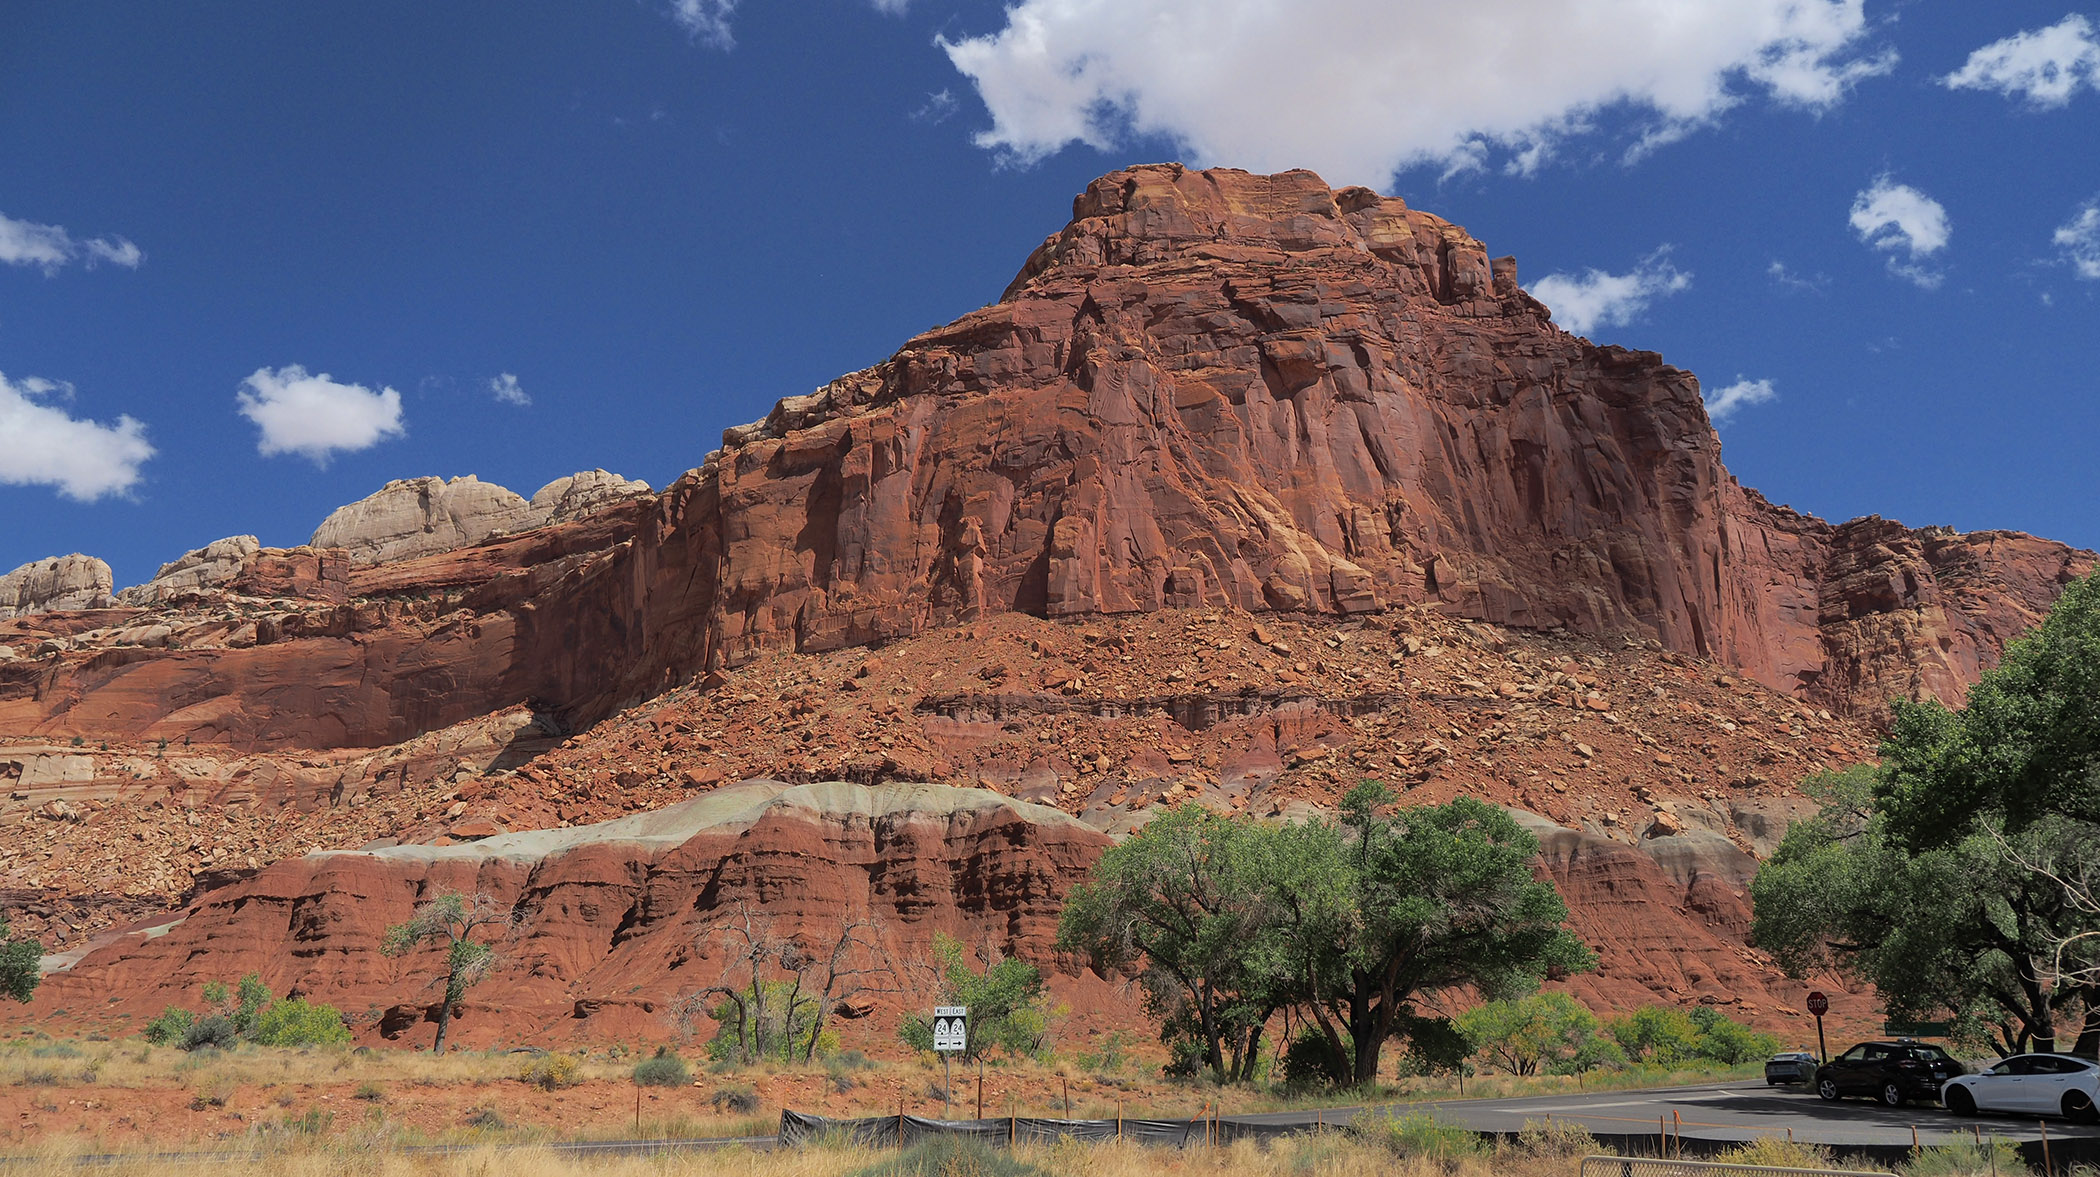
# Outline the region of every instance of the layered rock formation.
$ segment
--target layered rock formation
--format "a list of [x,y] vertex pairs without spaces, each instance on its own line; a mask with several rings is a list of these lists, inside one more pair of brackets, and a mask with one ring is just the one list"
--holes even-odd
[[236,579],[262,547],[256,537],[243,535],[225,538],[185,554],[176,560],[162,565],[151,582],[121,590],[116,596],[117,604],[133,607],[147,607],[167,601],[181,594],[218,588]]
[[434,477],[395,480],[360,501],[339,508],[320,524],[308,544],[314,548],[340,549],[354,565],[413,558],[468,546],[493,536],[531,527],[532,513],[526,500],[509,490],[468,475],[446,480]]
[[[697,674],[779,648],[815,651],[888,640],[1007,609],[1055,617],[1197,606],[1350,614],[1413,601],[1507,625],[1644,633],[1804,697],[1872,713],[1890,692],[1954,694],[2093,557],[2050,542],[1989,532],[1969,540],[1866,521],[1840,529],[1768,503],[1727,476],[1693,378],[1650,354],[1598,347],[1555,329],[1503,262],[1454,225],[1359,188],[1333,192],[1308,172],[1267,177],[1157,165],[1104,176],[1075,201],[1075,220],[1036,251],[1002,301],[912,341],[888,362],[782,404],[645,508],[629,499],[582,520],[489,542],[535,509],[509,492],[470,480],[400,482],[324,523],[308,566],[265,579],[277,591],[325,581],[331,543],[365,570],[310,598],[333,606],[257,624],[269,656],[188,657],[179,670],[58,650],[58,662],[0,681],[0,725],[52,734],[179,733],[200,739],[379,744],[530,699],[581,725]],[[403,560],[383,557],[473,541],[481,545]],[[347,714],[318,726],[287,715]]]
[[578,519],[612,504],[650,494],[649,484],[597,469],[555,479],[528,500],[505,488],[468,475],[449,479],[427,477],[392,481],[365,498],[337,509],[316,529],[308,547],[340,550],[351,563],[362,565],[412,559],[472,546],[490,538]]
[[42,1008],[93,1007],[96,1019],[149,1017],[168,1003],[189,1001],[205,980],[256,971],[270,987],[355,1010],[395,1007],[380,1028],[393,1035],[423,1020],[444,961],[439,947],[397,964],[379,953],[383,931],[442,890],[484,894],[516,915],[516,924],[502,939],[499,972],[474,990],[460,1030],[462,1042],[529,1041],[574,1034],[661,1034],[672,999],[721,979],[728,947],[708,934],[743,902],[761,910],[773,933],[820,942],[847,918],[880,919],[886,946],[899,954],[924,953],[937,930],[971,945],[1046,961],[1063,897],[1110,842],[1106,836],[1062,814],[985,791],[922,785],[809,785],[751,782],[653,812],[595,826],[500,835],[467,844],[312,854],[278,863],[251,880],[214,892],[179,919],[124,938],[47,980],[37,1000]]
[[557,479],[540,488],[528,501],[534,527],[569,522],[618,502],[653,495],[652,487],[644,481],[627,479],[600,468]]
[[111,603],[112,571],[106,562],[84,555],[72,554],[32,561],[0,576],[0,620],[41,613],[105,608]]

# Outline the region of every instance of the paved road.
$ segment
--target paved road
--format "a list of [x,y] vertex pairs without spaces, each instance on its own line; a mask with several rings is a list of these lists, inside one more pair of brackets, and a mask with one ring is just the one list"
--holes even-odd
[[[1838,1145],[1910,1145],[1913,1127],[1921,1143],[1931,1145],[1976,1132],[2018,1141],[2038,1139],[2043,1130],[2040,1121],[1990,1114],[1959,1118],[1929,1103],[1890,1108],[1859,1098],[1826,1103],[1806,1088],[1772,1087],[1756,1082],[1649,1090],[1539,1096],[1512,1099],[1443,1101],[1430,1105],[1441,1120],[1481,1131],[1516,1131],[1527,1121],[1574,1122],[1596,1133],[1651,1133],[1675,1114],[1687,1139],[1734,1141],[1792,1133],[1798,1141]],[[2051,1119],[2045,1127],[2050,1140],[2100,1140],[2100,1130]]]

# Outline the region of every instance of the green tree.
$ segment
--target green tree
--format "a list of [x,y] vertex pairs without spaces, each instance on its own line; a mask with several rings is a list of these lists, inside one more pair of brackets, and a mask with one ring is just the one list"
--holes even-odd
[[1710,1007],[1698,1006],[1691,1011],[1690,1018],[1699,1031],[1694,1050],[1698,1057],[1729,1066],[1737,1066],[1769,1056],[1779,1050],[1779,1039],[1774,1035],[1756,1030],[1734,1021]]
[[721,999],[707,1011],[718,1027],[707,1047],[711,1060],[748,1064],[760,1061],[786,1062],[813,1059],[819,1049],[829,1050],[818,1016],[818,1004],[814,994],[799,989],[792,980],[759,980],[754,987],[714,993]]
[[1176,1056],[1199,1060],[1220,1083],[1251,1079],[1259,1060],[1262,1034],[1270,1017],[1291,999],[1296,971],[1289,962],[1286,929],[1309,906],[1338,894],[1339,845],[1329,827],[1266,828],[1189,803],[1162,814],[1099,860],[1089,881],[1074,890],[1060,918],[1059,948],[1086,954],[1097,972],[1136,972],[1143,985],[1146,1004]]
[[389,957],[407,956],[427,942],[442,944],[445,952],[443,987],[433,1052],[441,1055],[452,1014],[470,987],[484,978],[495,962],[495,948],[474,938],[477,933],[511,928],[514,913],[490,895],[481,892],[470,896],[446,890],[418,907],[407,922],[387,928],[382,941],[382,952]]
[[1564,927],[1568,911],[1553,885],[1533,876],[1539,845],[1507,812],[1471,798],[1384,813],[1391,794],[1381,785],[1367,782],[1343,800],[1348,829],[1342,844],[1351,869],[1348,901],[1297,926],[1293,951],[1301,957],[1303,1002],[1338,1054],[1347,1049],[1358,1085],[1375,1080],[1383,1044],[1419,1018],[1413,1003],[1423,993],[1470,987],[1495,1000],[1528,994],[1543,979],[1593,968],[1596,956]]
[[1959,712],[1935,702],[1896,702],[1890,736],[1881,749],[1887,769],[1880,796],[1892,833],[1908,847],[1944,846],[1967,835],[1981,819],[1999,819],[2011,833],[2051,816],[2100,827],[2100,571],[2071,582],[2039,626],[2007,646],[2001,664],[1981,676]]
[[1514,1075],[1534,1075],[1543,1070],[1552,1073],[1572,1073],[1602,1065],[1611,1058],[1624,1062],[1615,1045],[1600,1039],[1598,1018],[1565,992],[1548,991],[1513,1000],[1490,1001],[1465,1012],[1456,1019],[1456,1029],[1494,1065]]
[[1815,817],[1796,823],[1752,882],[1753,939],[1794,976],[1833,967],[1875,983],[1891,1018],[1952,1018],[1963,1041],[1994,1042],[2002,1052],[2054,1049],[2064,1017],[2086,1029],[2078,1048],[2090,1053],[2097,997],[2093,984],[2067,983],[2056,965],[2059,946],[2090,920],[2063,886],[2024,864],[2064,864],[2090,854],[2091,841],[2076,822],[2045,815],[2008,834],[1986,817],[1969,817],[1956,838],[1909,842],[1882,808],[1883,770],[1862,766],[1811,780],[1803,787],[1824,804]]
[[0,991],[18,1002],[30,1001],[41,979],[42,946],[32,939],[11,937],[5,914],[0,912]]
[[248,1035],[249,1039],[261,1045],[287,1047],[343,1044],[350,1040],[351,1034],[339,1011],[331,1005],[310,1003],[297,997],[269,1003],[260,1010]]
[[[967,1035],[962,1060],[965,1064],[983,1058],[996,1046],[1010,1056],[1040,1056],[1053,1012],[1042,974],[1037,967],[1014,957],[995,957],[981,971],[972,967],[963,945],[952,937],[936,932],[931,967],[937,978],[938,1004],[967,1006]],[[925,1014],[908,1016],[899,1026],[899,1039],[914,1049],[929,1051],[933,1048],[932,1022]]]
[[1664,1066],[1675,1066],[1698,1056],[1700,1030],[1690,1017],[1678,1010],[1649,1005],[1608,1021],[1606,1028],[1631,1062]]

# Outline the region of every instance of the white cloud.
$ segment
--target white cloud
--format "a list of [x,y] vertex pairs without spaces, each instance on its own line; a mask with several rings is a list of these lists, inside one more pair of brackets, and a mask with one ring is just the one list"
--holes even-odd
[[735,42],[730,22],[739,0],[671,0],[671,14],[674,20],[696,40],[713,48],[725,51],[734,48]]
[[1923,260],[1945,247],[1952,231],[1944,206],[1920,191],[1894,182],[1885,174],[1857,194],[1848,221],[1862,242],[1891,255],[1888,262],[1891,272],[1928,289],[1936,288],[1942,280],[1941,274],[1923,264]]
[[1668,264],[1669,246],[1664,246],[1642,260],[1632,272],[1617,275],[1592,268],[1577,278],[1553,273],[1530,284],[1530,293],[1552,309],[1555,321],[1574,334],[1588,335],[1596,327],[1630,324],[1652,299],[1678,293],[1690,287],[1692,275]]
[[0,373],[0,483],[15,485],[48,485],[66,497],[85,502],[128,492],[140,479],[140,466],[154,455],[154,449],[145,439],[145,425],[125,414],[109,425],[72,417],[47,401],[72,399],[72,386],[32,376],[12,383]]
[[1830,283],[1828,277],[1820,273],[1810,276],[1804,276],[1794,272],[1782,262],[1775,259],[1768,266],[1767,273],[1774,283],[1787,290],[1799,293],[1823,293]]
[[2082,206],[2073,218],[2055,231],[2052,239],[2079,278],[2100,281],[2100,196]]
[[2073,13],[2053,26],[2021,32],[1974,50],[1962,68],[1940,79],[1948,87],[1995,91],[2008,97],[2021,96],[2038,109],[2065,106],[2081,87],[2100,89],[2100,38],[2086,17]]
[[64,227],[12,219],[0,213],[0,263],[22,266],[36,266],[53,275],[66,264],[81,260],[90,268],[101,262],[136,269],[144,256],[135,244],[121,237],[74,239]]
[[937,92],[927,94],[925,103],[907,116],[913,121],[938,125],[944,122],[958,111],[960,103],[951,90],[945,88]]
[[391,387],[375,392],[360,385],[337,383],[326,373],[311,376],[301,365],[289,365],[277,370],[259,369],[245,380],[237,396],[240,413],[260,428],[258,451],[265,456],[294,452],[323,466],[335,451],[353,452],[404,434],[399,393]]
[[1715,0],[1698,4],[1637,0],[1471,0],[1295,0],[1021,0],[1005,9],[1006,27],[990,35],[938,42],[989,108],[994,125],[975,140],[1016,162],[1033,162],[1077,141],[1104,150],[1133,135],[1166,137],[1195,161],[1270,171],[1309,166],[1334,183],[1385,184],[1399,168],[1427,164],[1459,172],[1498,156],[1516,171],[1535,168],[1570,138],[1595,131],[1596,116],[1616,108],[1636,116],[1636,151],[1646,150],[1710,121],[1755,91],[1787,104],[1818,110],[1834,105],[1857,81],[1893,68],[1894,53],[1867,54],[1863,0]]
[[1702,394],[1710,417],[1716,424],[1724,421],[1743,407],[1767,403],[1778,398],[1770,379],[1750,380],[1739,377],[1736,382],[1721,389]]
[[522,388],[517,377],[511,373],[505,372],[487,382],[489,390],[496,400],[502,403],[523,407],[531,405],[531,398]]

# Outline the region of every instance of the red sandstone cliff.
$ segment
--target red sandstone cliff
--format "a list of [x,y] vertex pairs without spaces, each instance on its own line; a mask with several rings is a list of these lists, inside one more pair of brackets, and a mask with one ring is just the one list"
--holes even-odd
[[884,641],[1001,610],[1057,617],[1195,606],[1350,614],[1413,601],[1512,626],[1645,633],[1812,700],[1873,715],[1891,694],[1956,696],[2094,555],[2015,533],[1956,535],[1868,519],[1837,527],[1772,505],[1727,474],[1693,377],[1651,354],[1595,345],[1556,329],[1502,260],[1455,225],[1357,187],[1333,192],[1315,176],[1147,166],[1103,176],[1075,200],[1073,221],[1035,251],[1001,301],[912,340],[888,361],[781,404],[653,501],[443,554],[356,568],[332,549],[258,553],[229,600],[203,595],[152,610],[30,617],[0,624],[0,732],[32,735],[213,740],[248,748],[378,746],[523,701],[576,725],[767,649],[821,650]]

